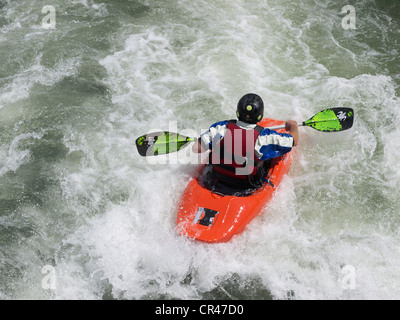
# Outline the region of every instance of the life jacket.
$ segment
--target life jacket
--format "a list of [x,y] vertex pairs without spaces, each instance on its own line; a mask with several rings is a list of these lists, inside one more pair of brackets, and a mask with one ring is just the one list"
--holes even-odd
[[255,128],[246,130],[240,127],[236,124],[237,120],[230,120],[227,124],[227,130],[224,136],[210,154],[210,161],[213,165],[213,171],[218,174],[239,180],[247,180],[249,176],[254,176],[257,174],[258,164],[260,160],[255,153],[255,143],[261,132],[264,128],[258,125]]

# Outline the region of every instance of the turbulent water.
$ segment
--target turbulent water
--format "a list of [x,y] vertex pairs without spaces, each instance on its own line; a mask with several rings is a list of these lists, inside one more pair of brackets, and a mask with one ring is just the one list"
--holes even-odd
[[[400,52],[400,2],[385,0],[336,1],[332,0],[231,0],[227,1],[155,0],[77,0],[70,1],[0,0],[0,299],[400,299]],[[301,121],[328,107],[352,107],[356,114],[353,129],[339,133],[321,133],[309,128],[301,128],[301,139],[291,171],[277,190],[273,200],[242,234],[223,244],[203,244],[177,235],[175,228],[177,204],[180,196],[196,168],[196,164],[183,161],[184,153],[163,163],[150,163],[138,155],[134,144],[137,137],[152,130],[167,130],[173,122],[179,131],[194,130],[198,133],[216,121],[234,118],[237,100],[248,91],[258,93],[264,100],[268,117]],[[348,4],[355,6],[355,19],[343,26],[347,13],[341,9]],[[47,18],[51,11],[42,10],[45,5],[53,5],[55,15]]]

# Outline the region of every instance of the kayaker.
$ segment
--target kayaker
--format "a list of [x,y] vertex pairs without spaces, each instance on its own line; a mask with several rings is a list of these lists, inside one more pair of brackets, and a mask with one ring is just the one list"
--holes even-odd
[[291,151],[292,147],[297,145],[299,140],[298,126],[296,121],[290,120],[286,122],[286,129],[289,133],[281,133],[262,127],[256,124],[263,118],[264,112],[264,106],[262,98],[254,93],[250,93],[245,95],[239,100],[236,113],[238,120],[229,120],[217,122],[211,126],[207,132],[203,133],[193,146],[193,152],[199,153],[211,150],[209,158],[212,176],[219,181],[232,186],[243,189],[257,187],[261,186],[261,180],[265,175],[268,169],[269,160],[273,158],[281,156]]

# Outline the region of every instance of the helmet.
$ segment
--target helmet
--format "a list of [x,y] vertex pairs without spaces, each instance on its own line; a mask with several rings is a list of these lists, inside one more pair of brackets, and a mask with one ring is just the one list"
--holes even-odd
[[239,120],[247,123],[254,124],[258,122],[263,118],[264,110],[264,106],[263,101],[260,96],[251,93],[243,96],[239,101],[237,107],[237,116]]

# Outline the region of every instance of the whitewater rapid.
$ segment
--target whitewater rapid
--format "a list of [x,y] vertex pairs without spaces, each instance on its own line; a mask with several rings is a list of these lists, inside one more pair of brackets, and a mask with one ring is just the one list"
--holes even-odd
[[[357,29],[344,30],[342,26],[344,1],[305,1],[300,4],[289,1],[125,1],[75,0],[71,2],[54,1],[56,29],[42,29],[43,1],[1,0],[0,5],[0,243],[0,299],[396,299],[400,298],[400,233],[400,148],[398,123],[400,119],[399,1],[363,1],[356,4]],[[264,99],[267,117],[303,121],[327,107],[352,107],[357,115],[352,130],[335,134],[325,134],[303,127],[292,168],[261,215],[254,220],[242,234],[223,244],[203,244],[177,235],[175,228],[177,206],[180,196],[197,168],[189,149],[152,163],[139,156],[134,145],[137,137],[152,130],[167,130],[172,123],[181,132],[200,133],[216,121],[234,118],[237,100],[247,92],[256,92]]]

